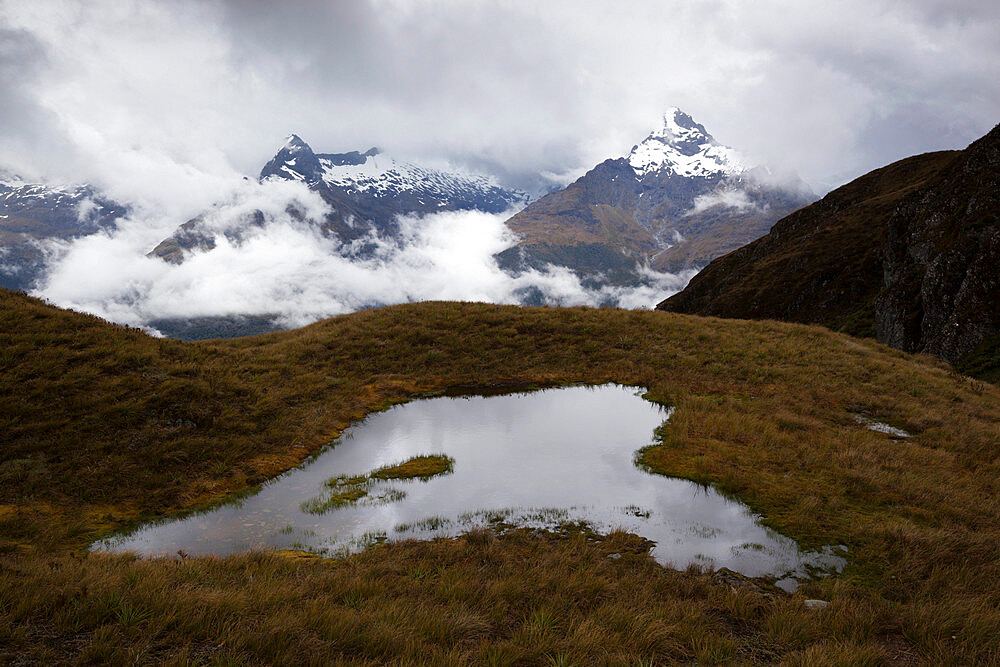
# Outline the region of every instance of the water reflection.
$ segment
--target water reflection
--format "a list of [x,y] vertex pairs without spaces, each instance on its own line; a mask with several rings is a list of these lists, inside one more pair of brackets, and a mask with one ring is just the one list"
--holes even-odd
[[[360,549],[374,541],[458,535],[474,526],[492,523],[550,528],[568,521],[585,521],[600,533],[620,527],[656,542],[652,555],[661,563],[681,567],[693,562],[728,568],[749,576],[806,576],[811,568],[839,568],[844,562],[827,550],[803,553],[792,540],[762,526],[748,507],[692,482],[650,474],[634,465],[635,451],[653,442],[653,430],[669,417],[669,411],[641,398],[641,390],[615,385],[575,387],[504,396],[418,400],[374,415],[346,431],[336,444],[309,463],[278,478],[242,502],[178,520],[148,526],[133,533],[95,544],[96,549],[170,555],[182,550],[191,555],[226,554],[259,548],[304,548],[327,553]],[[389,502],[361,502],[316,515],[302,511],[303,503],[329,492],[323,482],[340,474],[358,475],[423,454],[444,454],[454,459],[454,473],[428,480],[390,480],[377,482],[371,489],[371,498],[400,498]]]

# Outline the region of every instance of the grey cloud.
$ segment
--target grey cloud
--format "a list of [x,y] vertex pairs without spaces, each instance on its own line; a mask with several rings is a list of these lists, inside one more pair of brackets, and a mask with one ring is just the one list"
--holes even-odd
[[[852,176],[877,164],[952,142],[959,148],[987,130],[1000,117],[1000,43],[1000,12],[990,3],[850,1],[790,5],[784,2],[635,2],[627,8],[600,2],[427,2],[396,0],[288,3],[228,1],[157,3],[8,1],[0,9],[9,34],[28,35],[34,46],[3,51],[7,62],[25,66],[15,78],[4,76],[0,90],[15,101],[6,117],[0,163],[25,158],[10,146],[58,136],[65,145],[48,147],[38,169],[68,164],[63,154],[76,153],[70,164],[78,176],[110,170],[101,154],[125,153],[143,168],[169,176],[168,161],[200,173],[255,172],[286,133],[295,131],[323,150],[340,151],[378,146],[417,157],[436,157],[492,170],[516,186],[530,183],[542,172],[575,172],[622,153],[646,135],[666,105],[681,105],[724,141],[800,173],[814,185]],[[55,114],[60,124],[39,123],[44,114]],[[31,134],[21,122],[52,131]],[[206,143],[214,145],[219,155],[206,158]],[[114,184],[117,173],[97,174]]]
[[28,157],[39,150],[55,153],[65,153],[72,150],[72,146],[61,137],[55,115],[50,111],[41,107],[33,97],[31,83],[45,65],[46,59],[43,45],[27,31],[6,29],[0,16],[0,88],[4,109],[0,117],[0,137],[7,162],[6,166],[8,170],[27,178],[44,176],[32,169]]
[[340,151],[375,144],[398,151],[449,158],[486,167],[515,178],[538,171],[537,162],[549,169],[580,158],[578,147],[561,130],[579,125],[589,104],[573,77],[571,57],[543,23],[508,5],[473,4],[425,4],[406,12],[383,3],[380,11],[365,3],[297,4],[290,10],[273,3],[228,3],[225,11],[237,62],[262,75],[279,73],[290,90],[289,99],[301,98],[315,105],[315,117],[303,118],[311,141]]
[[[134,319],[141,310],[167,312],[172,288],[196,308],[227,302],[223,295],[191,292],[195,276],[158,267],[143,255],[179,224],[241,189],[243,174],[255,174],[291,131],[300,134],[318,150],[336,152],[379,146],[404,157],[445,160],[491,171],[510,185],[532,187],[548,180],[565,181],[607,158],[624,154],[657,124],[664,108],[676,103],[705,125],[717,139],[803,177],[819,192],[908,154],[967,145],[1000,120],[1000,4],[967,0],[843,0],[825,3],[721,0],[612,3],[579,0],[451,2],[407,0],[278,3],[255,0],[160,2],[0,0],[0,169],[92,182],[135,207],[115,235],[91,238],[60,250],[47,294],[63,303]],[[267,238],[285,251],[289,262],[268,264],[262,245],[213,254],[221,269],[213,274],[207,258],[191,265],[217,281],[240,285],[240,266],[273,282],[275,299],[287,297],[278,269],[327,283],[347,274],[313,255],[328,248],[302,231],[275,223]],[[387,251],[385,270],[409,277],[422,248],[438,248],[445,241],[425,230],[407,248]],[[465,269],[483,276],[490,298],[506,299],[512,285],[494,274],[482,249]],[[554,295],[593,300],[555,273],[547,279]],[[494,224],[482,224],[479,249],[499,241]],[[294,238],[313,273],[295,273]],[[427,287],[400,298],[445,294]],[[233,306],[249,306],[235,287]],[[150,290],[147,298],[134,297],[137,286]]]

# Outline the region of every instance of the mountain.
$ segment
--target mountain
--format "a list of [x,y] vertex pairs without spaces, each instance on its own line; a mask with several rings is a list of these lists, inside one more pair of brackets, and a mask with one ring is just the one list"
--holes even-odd
[[624,157],[606,160],[567,187],[539,199],[506,222],[522,241],[499,255],[501,265],[511,270],[543,267],[546,263],[569,267],[584,277],[600,274],[602,280],[628,284],[639,279],[637,264],[649,264],[657,270],[672,271],[701,267],[714,258],[763,235],[776,220],[813,200],[812,194],[801,180],[780,185],[766,167],[755,165],[737,151],[718,142],[702,126],[681,110],[673,107],[665,113],[662,125]]
[[657,305],[660,310],[727,317],[777,319],[821,324],[858,335],[866,335],[905,351],[930,353],[984,376],[1000,377],[1000,132],[1000,125],[962,151],[945,151],[911,157],[872,172],[828,194],[824,199],[779,221],[768,235],[711,263],[682,291]]
[[[385,237],[393,237],[398,231],[396,215],[423,215],[442,211],[471,210],[499,213],[524,204],[527,199],[526,193],[501,187],[491,177],[457,170],[441,170],[391,157],[374,148],[361,153],[318,154],[294,133],[261,171],[258,180],[278,179],[300,181],[321,196],[331,209],[322,224],[322,232],[346,243],[363,239],[373,232]],[[215,232],[203,226],[204,216],[199,216],[183,224],[174,235],[160,243],[150,254],[175,263],[181,262],[187,252],[195,248],[212,248]],[[257,212],[243,220],[246,225],[263,225],[263,217]],[[229,234],[239,234],[240,230],[229,230]]]
[[113,226],[116,220],[127,213],[127,208],[111,200],[88,185],[56,185],[26,182],[16,176],[0,175],[0,286],[20,290],[30,289],[43,272],[46,255],[46,245],[52,241],[63,241],[91,234]]

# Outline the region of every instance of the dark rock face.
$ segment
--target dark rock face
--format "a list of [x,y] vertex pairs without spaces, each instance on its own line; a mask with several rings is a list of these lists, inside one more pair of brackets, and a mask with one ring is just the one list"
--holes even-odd
[[927,352],[952,361],[965,357],[982,341],[1000,332],[1000,129],[999,125],[988,135],[974,143],[934,182],[904,200],[888,221],[883,268],[883,290],[875,303],[875,328],[878,339],[900,349]]
[[975,352],[997,348],[992,343],[1000,334],[1000,126],[962,151],[947,151],[908,158],[866,175],[830,193],[820,201],[777,222],[768,235],[711,263],[682,291],[656,306],[661,310],[728,317],[777,319],[822,324],[857,335],[867,335],[905,351],[932,353],[961,366]]
[[882,274],[880,254],[885,240],[885,227],[871,222],[888,218],[901,200],[910,192],[939,171],[955,154],[948,152],[913,157],[874,171],[832,192],[819,201],[778,221],[766,236],[715,260],[693,278],[686,289],[658,305],[658,309],[723,317],[775,319],[824,324],[856,335],[873,336],[872,304],[880,289]]
[[46,258],[45,244],[54,240],[68,240],[88,235],[114,226],[115,222],[127,213],[128,209],[104,196],[89,186],[55,187],[37,183],[25,183],[15,179],[0,180],[0,286],[12,289],[26,290],[32,288],[43,272]]
[[[149,254],[178,265],[184,260],[186,253],[195,250],[210,250],[215,247],[215,236],[202,228],[203,216],[199,216],[180,226],[172,236],[159,243]],[[262,212],[258,210],[243,216],[238,225],[224,232],[224,236],[229,240],[238,243],[246,233],[255,227],[262,227],[265,223],[265,218]]]
[[309,146],[297,136],[293,134],[288,139],[285,144],[278,152],[263,168],[259,177],[259,181],[269,177],[290,178],[297,178],[312,182],[318,181],[322,179],[323,169],[318,158]]

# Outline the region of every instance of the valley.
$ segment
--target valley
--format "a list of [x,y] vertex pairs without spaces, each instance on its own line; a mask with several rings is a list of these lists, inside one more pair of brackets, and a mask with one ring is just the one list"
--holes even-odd
[[[764,234],[774,221],[815,199],[807,185],[795,176],[777,177],[768,167],[717,141],[689,115],[674,107],[666,111],[659,126],[625,156],[606,160],[564,188],[553,183],[531,194],[500,182],[495,175],[434,162],[402,159],[377,149],[321,154],[293,133],[257,174],[219,188],[216,201],[163,236],[145,238],[145,227],[162,225],[159,211],[139,205],[111,210],[101,224],[66,226],[84,213],[82,193],[54,208],[37,208],[35,189],[48,192],[42,184],[16,190],[0,200],[0,213],[34,207],[38,232],[30,241],[31,266],[25,265],[21,246],[7,245],[0,234],[0,254],[17,280],[8,285],[117,321],[185,340],[250,335],[291,328],[343,312],[404,302],[445,299],[528,305],[647,307],[680,288],[709,261]],[[77,186],[95,201],[108,199],[91,186]],[[0,219],[0,232],[18,230],[15,220]],[[104,276],[98,288],[85,278],[97,271]]]

